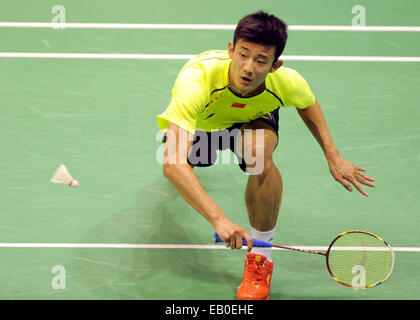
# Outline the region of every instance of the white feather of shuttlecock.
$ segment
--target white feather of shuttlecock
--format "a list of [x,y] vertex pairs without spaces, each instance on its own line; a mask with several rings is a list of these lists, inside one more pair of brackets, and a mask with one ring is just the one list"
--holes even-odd
[[77,186],[77,181],[73,179],[73,178],[68,171],[65,165],[61,164],[56,171],[50,181],[54,183],[65,184],[71,186]]

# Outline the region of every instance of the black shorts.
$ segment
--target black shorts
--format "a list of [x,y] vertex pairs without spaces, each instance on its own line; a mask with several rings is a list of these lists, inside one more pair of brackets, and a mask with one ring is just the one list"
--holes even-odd
[[[239,154],[235,153],[237,136],[240,131],[240,128],[246,123],[237,123],[230,127],[219,131],[208,132],[200,130],[196,130],[195,132],[192,150],[187,160],[189,164],[198,167],[208,167],[213,165],[217,159],[217,151],[229,149],[236,155],[239,165],[242,171],[246,172],[246,164]],[[279,108],[261,117],[256,119],[264,122],[271,126],[278,136],[279,124],[279,113],[278,115]],[[166,133],[161,141],[166,142]]]

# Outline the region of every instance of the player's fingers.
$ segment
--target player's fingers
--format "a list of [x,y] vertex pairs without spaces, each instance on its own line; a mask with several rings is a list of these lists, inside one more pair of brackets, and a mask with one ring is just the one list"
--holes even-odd
[[375,179],[367,176],[368,175],[360,174],[360,176],[361,176],[366,180],[371,181],[375,181]]
[[336,177],[336,180],[344,186],[347,190],[351,192],[352,190],[353,192],[353,189],[350,183],[347,182],[344,178],[340,177]]
[[350,181],[358,191],[362,194],[366,196],[369,196],[369,194],[365,191],[363,189],[360,185],[356,180],[355,178],[351,178],[353,179],[349,179],[349,183]]
[[[357,176],[357,180],[361,183],[368,186],[372,187],[376,187],[376,185],[368,181],[367,180],[367,179],[362,176]],[[372,181],[371,179],[370,181]]]
[[246,239],[247,244],[248,252],[250,252],[253,246],[253,242],[252,239],[247,232],[245,232],[244,237],[245,241]]
[[[368,176],[357,171],[355,173],[354,171],[354,176],[358,182],[359,182],[365,185],[372,187],[376,187],[376,185],[370,182],[372,182],[376,180],[373,178],[368,177]],[[357,166],[356,168],[358,168]]]
[[367,169],[356,166],[355,167],[355,168],[357,171],[355,171],[355,174],[362,176],[363,178],[369,181],[375,181],[375,179],[367,176],[367,175],[361,173],[358,171],[361,171],[365,172]]
[[236,239],[235,235],[233,236],[232,236],[229,242],[231,250],[232,249],[236,248]]
[[243,239],[242,234],[237,234],[236,237],[236,247],[234,248],[238,249],[241,249],[243,245]]

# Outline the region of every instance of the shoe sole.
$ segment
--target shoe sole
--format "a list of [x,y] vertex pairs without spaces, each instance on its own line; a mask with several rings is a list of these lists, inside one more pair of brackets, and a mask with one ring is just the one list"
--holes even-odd
[[242,299],[237,296],[235,297],[239,300],[245,301],[244,300],[250,301],[251,300],[257,300],[255,301],[260,300],[269,300],[269,296],[265,297],[267,298],[261,299]]

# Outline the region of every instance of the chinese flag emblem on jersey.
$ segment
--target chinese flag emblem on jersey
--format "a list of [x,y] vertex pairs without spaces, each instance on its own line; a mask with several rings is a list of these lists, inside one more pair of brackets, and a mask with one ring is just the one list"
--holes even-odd
[[232,107],[239,108],[243,108],[247,105],[245,104],[234,102],[231,106]]

